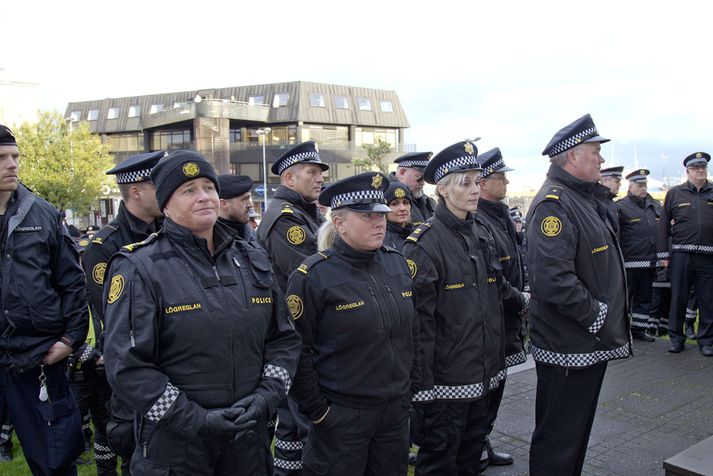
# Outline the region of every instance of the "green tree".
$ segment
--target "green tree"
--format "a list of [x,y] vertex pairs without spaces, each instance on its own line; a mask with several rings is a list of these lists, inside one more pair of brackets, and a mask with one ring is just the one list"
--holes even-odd
[[385,160],[391,150],[390,144],[378,137],[375,144],[365,144],[362,146],[366,151],[367,157],[353,157],[351,163],[357,167],[362,167],[367,170],[373,170],[376,168],[380,172],[387,174],[388,172],[388,164]]
[[68,123],[59,112],[39,112],[37,123],[23,123],[15,132],[20,152],[20,161],[19,176],[23,183],[36,193],[59,209],[72,209],[81,215],[87,214],[101,195],[103,186],[112,183],[104,172],[113,166],[113,160],[106,145],[102,144],[99,136],[91,133],[86,123]]

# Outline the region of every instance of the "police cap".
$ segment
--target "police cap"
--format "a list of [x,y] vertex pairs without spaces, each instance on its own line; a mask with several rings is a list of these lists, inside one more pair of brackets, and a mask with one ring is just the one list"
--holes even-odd
[[504,173],[514,170],[506,166],[500,150],[498,147],[478,155],[478,159],[483,169],[482,178],[486,178],[493,173]]
[[478,154],[477,146],[471,141],[461,141],[450,146],[440,152],[432,158],[424,171],[424,177],[425,181],[431,184],[435,184],[448,174],[473,170],[482,170],[480,163],[476,158]]
[[280,175],[292,165],[304,163],[309,164],[318,164],[323,171],[329,170],[329,166],[320,160],[318,146],[316,142],[310,140],[296,146],[285,153],[272,164],[271,169],[272,173],[276,175]]
[[630,182],[634,182],[641,183],[646,182],[650,172],[648,169],[638,169],[633,171],[626,175],[626,179]]
[[515,221],[522,221],[523,216],[521,211],[518,207],[514,207],[509,210],[510,217]]
[[407,186],[397,181],[392,181],[389,186],[384,193],[386,203],[388,204],[395,200],[407,198],[411,203],[412,199],[411,194]]
[[240,196],[251,190],[253,185],[252,179],[248,176],[239,176],[227,174],[218,176],[218,180],[220,187],[219,199],[229,199]]
[[16,140],[11,130],[7,126],[0,124],[0,145],[13,145],[17,146]]
[[617,166],[601,169],[600,172],[601,177],[613,177],[621,179],[623,175],[624,166]]
[[573,148],[582,143],[589,142],[604,143],[610,140],[600,136],[590,115],[586,114],[563,128],[554,135],[541,154],[552,157]]
[[151,178],[155,185],[157,202],[160,210],[162,210],[175,190],[184,183],[202,177],[207,178],[212,181],[219,193],[220,187],[214,169],[210,163],[206,161],[204,157],[196,152],[188,150],[177,150],[161,159],[151,172]]
[[150,175],[151,171],[158,161],[166,155],[165,151],[161,150],[153,152],[137,154],[130,157],[119,164],[112,169],[106,172],[107,175],[116,175],[116,184],[122,184],[142,182],[150,180]]
[[389,186],[389,182],[386,176],[377,172],[366,172],[340,180],[329,185],[321,193],[318,200],[321,205],[334,209],[345,208],[359,212],[367,212],[388,213],[392,211],[386,204],[384,193]]
[[431,152],[411,152],[413,153],[408,153],[399,157],[394,160],[398,167],[414,168],[416,169],[423,170],[427,166],[430,159],[434,154]]
[[710,161],[711,157],[708,153],[702,152],[697,152],[688,156],[684,159],[683,164],[685,167],[689,167],[703,165],[707,166],[707,163]]

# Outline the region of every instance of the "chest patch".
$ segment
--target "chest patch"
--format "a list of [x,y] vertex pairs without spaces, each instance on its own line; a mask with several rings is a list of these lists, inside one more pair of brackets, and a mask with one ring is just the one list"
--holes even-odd
[[272,298],[271,296],[268,296],[264,297],[251,297],[251,303],[254,305],[261,305],[272,304]]
[[361,300],[350,303],[339,304],[335,306],[335,310],[338,311],[345,311],[354,309],[359,308],[365,306],[365,302],[362,300]]
[[192,303],[190,304],[185,304],[173,306],[168,306],[164,309],[164,313],[168,315],[169,314],[181,313],[203,309],[201,303]]

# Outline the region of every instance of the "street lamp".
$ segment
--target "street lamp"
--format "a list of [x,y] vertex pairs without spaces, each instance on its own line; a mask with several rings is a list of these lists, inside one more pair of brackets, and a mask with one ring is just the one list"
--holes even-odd
[[265,151],[266,143],[266,136],[271,132],[271,128],[267,127],[256,130],[258,135],[258,136],[262,136],[262,146],[263,168],[263,188],[264,210],[268,209],[267,208],[267,193],[268,195],[267,186],[267,179],[266,156],[266,149]]

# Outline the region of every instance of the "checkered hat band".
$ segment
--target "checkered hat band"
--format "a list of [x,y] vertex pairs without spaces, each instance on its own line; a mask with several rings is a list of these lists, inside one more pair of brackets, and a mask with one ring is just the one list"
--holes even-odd
[[403,160],[397,164],[398,167],[417,168],[425,168],[428,164],[428,160]]
[[151,169],[145,169],[143,170],[139,170],[127,172],[124,172],[116,174],[116,183],[120,184],[133,183],[147,181],[150,179],[150,175]]
[[503,159],[500,159],[484,168],[483,167],[482,178],[485,178],[491,174],[494,173],[505,165]]
[[622,177],[622,173],[617,171],[605,171],[607,172],[602,172],[601,175],[603,177],[617,177],[621,178]]
[[647,181],[648,177],[645,175],[634,175],[636,176],[631,176],[628,180],[631,182],[640,182]]
[[360,190],[358,191],[335,195],[332,199],[330,203],[331,208],[335,208],[357,204],[386,203],[385,200],[383,191],[379,190]]
[[468,155],[468,156],[459,157],[448,162],[438,167],[434,174],[435,181],[437,182],[442,178],[449,173],[457,172],[463,170],[469,170],[473,168],[468,166],[474,166],[479,169],[480,165],[475,156]]
[[695,158],[690,160],[686,163],[686,167],[689,167],[697,165],[704,165],[708,163],[708,161],[704,158]]
[[278,171],[280,175],[283,172],[289,167],[299,162],[307,160],[312,160],[321,161],[318,153],[310,151],[296,154],[285,159],[278,165]]
[[572,148],[578,145],[583,141],[590,138],[598,135],[596,128],[592,127],[576,134],[561,141],[553,146],[550,151],[549,155],[554,156]]

